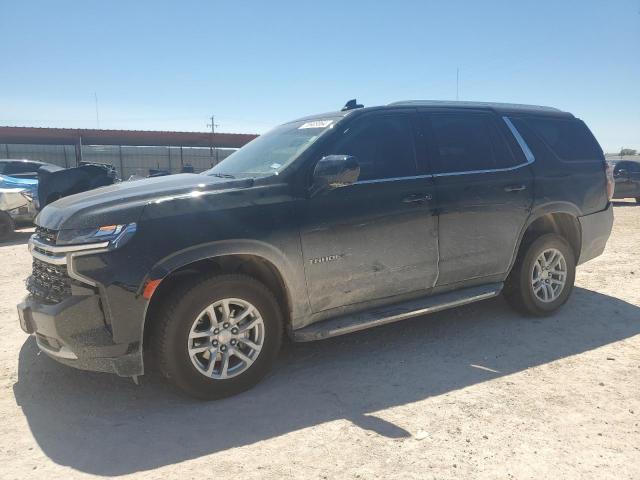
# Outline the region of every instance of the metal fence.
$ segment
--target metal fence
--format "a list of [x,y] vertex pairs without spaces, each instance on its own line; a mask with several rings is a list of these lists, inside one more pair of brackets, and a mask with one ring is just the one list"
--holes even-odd
[[[206,170],[217,164],[236,150],[223,148],[147,146],[82,145],[82,161],[112,164],[122,179],[126,179],[133,175],[147,176],[150,169],[166,170],[172,173],[179,173],[184,166],[191,165],[196,173]],[[5,144],[0,144],[0,158],[25,159],[37,160],[65,167],[71,167],[76,166],[76,147],[72,145]]]

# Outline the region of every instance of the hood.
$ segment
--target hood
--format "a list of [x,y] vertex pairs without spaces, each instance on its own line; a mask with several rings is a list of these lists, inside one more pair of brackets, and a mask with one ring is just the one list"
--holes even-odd
[[139,180],[127,181],[65,197],[46,206],[38,215],[35,221],[36,225],[55,230],[98,227],[104,225],[137,222],[145,206],[151,202],[191,194],[195,191],[206,192],[250,187],[254,184],[252,179],[228,179],[196,174],[178,174]]

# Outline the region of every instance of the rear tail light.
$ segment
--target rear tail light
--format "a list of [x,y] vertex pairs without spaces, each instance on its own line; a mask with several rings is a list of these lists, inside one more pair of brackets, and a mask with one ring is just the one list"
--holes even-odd
[[612,164],[605,162],[606,183],[607,189],[607,196],[609,201],[611,201],[613,197],[614,193],[615,184],[613,172],[614,172],[614,168]]

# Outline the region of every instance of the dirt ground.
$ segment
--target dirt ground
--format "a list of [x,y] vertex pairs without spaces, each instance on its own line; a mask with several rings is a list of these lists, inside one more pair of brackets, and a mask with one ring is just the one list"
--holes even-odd
[[31,266],[25,243],[30,232],[21,232],[13,242],[0,247],[0,478],[62,478],[98,476],[135,476],[139,478],[301,478],[308,479],[357,478],[440,479],[453,478],[640,479],[640,207],[632,203],[617,203],[614,231],[604,255],[579,268],[576,288],[569,303],[557,314],[545,320],[522,318],[509,309],[501,298],[348,336],[310,344],[287,345],[274,372],[254,390],[223,401],[204,403],[181,397],[156,378],[143,377],[141,386],[114,376],[77,371],[57,364],[38,352],[34,342],[19,329],[15,306],[25,293],[24,280]]

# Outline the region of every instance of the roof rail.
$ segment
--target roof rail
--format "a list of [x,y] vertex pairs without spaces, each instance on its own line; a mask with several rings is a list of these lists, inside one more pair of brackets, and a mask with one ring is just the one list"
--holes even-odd
[[551,112],[561,112],[561,110],[553,107],[533,105],[523,104],[492,102],[460,101],[428,100],[407,100],[403,101],[398,101],[390,103],[391,106],[412,105],[410,106],[457,107],[480,108],[491,108],[507,110],[537,110],[542,112],[546,111]]

